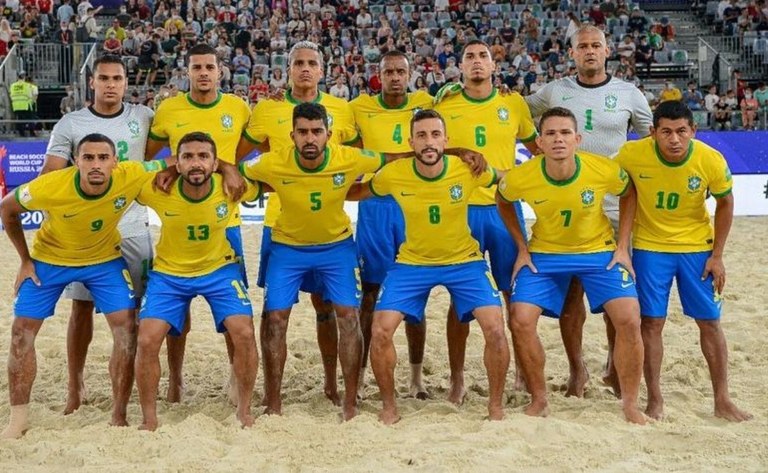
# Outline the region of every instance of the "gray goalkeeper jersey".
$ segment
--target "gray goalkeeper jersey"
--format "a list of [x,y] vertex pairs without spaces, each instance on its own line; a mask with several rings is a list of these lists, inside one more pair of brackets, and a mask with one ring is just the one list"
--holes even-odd
[[[614,157],[627,139],[627,134],[631,127],[641,138],[649,135],[652,122],[652,113],[645,97],[634,84],[608,76],[605,82],[594,86],[581,83],[574,77],[568,77],[548,83],[536,93],[525,97],[533,118],[539,117],[547,110],[554,107],[563,107],[572,111],[577,119],[579,131],[582,135],[581,149],[590,152],[610,157]],[[605,210],[618,210],[618,200],[611,196],[607,196]]]
[[[54,127],[45,154],[62,158],[73,164],[73,154],[80,141],[88,134],[99,133],[108,136],[115,144],[118,160],[144,161],[147,138],[154,114],[152,110],[146,106],[124,103],[120,112],[110,116],[101,115],[90,107],[66,114]],[[141,235],[147,231],[147,213],[146,208],[134,202],[122,218],[118,228],[123,238],[129,238]]]

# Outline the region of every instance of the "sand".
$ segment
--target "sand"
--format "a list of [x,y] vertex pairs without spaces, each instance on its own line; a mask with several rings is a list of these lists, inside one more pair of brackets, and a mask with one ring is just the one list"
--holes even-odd
[[[0,471],[182,471],[186,472],[241,471],[521,471],[768,471],[768,397],[764,396],[768,377],[768,351],[764,348],[768,325],[768,256],[764,249],[768,218],[737,218],[726,253],[728,276],[723,323],[730,349],[730,386],[736,403],[756,416],[751,422],[731,424],[713,417],[712,391],[695,324],[681,314],[680,305],[674,300],[665,332],[666,351],[662,379],[667,419],[641,428],[624,422],[619,403],[598,380],[606,350],[603,322],[599,316],[589,317],[585,335],[585,358],[592,376],[584,399],[565,398],[561,389],[568,372],[556,322],[542,318],[540,331],[547,355],[547,373],[552,415],[545,419],[531,418],[520,413],[528,395],[512,392],[508,376],[506,418],[503,422],[484,421],[487,388],[482,361],[482,337],[478,326],[473,327],[467,355],[467,403],[459,409],[445,401],[448,373],[444,315],[448,301],[445,290],[435,290],[428,306],[428,342],[424,377],[433,398],[427,401],[400,399],[402,421],[391,428],[377,423],[378,395],[371,372],[360,416],[348,423],[339,423],[338,411],[322,395],[322,370],[316,345],[313,310],[306,295],[295,309],[289,329],[289,355],[284,383],[284,416],[260,416],[251,430],[238,429],[223,389],[228,370],[223,339],[215,333],[206,304],[195,300],[185,368],[187,392],[178,406],[159,401],[160,428],[154,434],[136,430],[141,415],[135,390],[129,409],[130,428],[109,428],[110,385],[106,366],[112,341],[105,321],[98,319],[86,369],[88,404],[70,416],[62,416],[66,391],[65,335],[70,303],[62,299],[54,316],[45,323],[37,340],[39,372],[32,392],[31,427],[24,439],[0,442]],[[12,310],[12,285],[19,260],[7,238],[0,238],[0,353],[7,354]],[[408,365],[403,330],[396,337],[399,360],[396,377],[402,398],[407,392]],[[255,274],[261,227],[249,226],[244,231],[249,272]],[[6,398],[0,403],[0,425],[5,426],[10,414]],[[260,307],[263,292],[252,288],[251,298]],[[0,373],[0,392],[7,393],[7,373]]]

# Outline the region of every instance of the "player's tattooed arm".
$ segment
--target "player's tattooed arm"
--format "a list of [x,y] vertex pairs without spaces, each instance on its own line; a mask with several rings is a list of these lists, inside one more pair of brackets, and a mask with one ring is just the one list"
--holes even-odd
[[633,278],[635,278],[635,273],[633,267],[629,249],[631,237],[632,228],[635,217],[637,205],[637,194],[636,190],[630,181],[623,195],[620,196],[619,211],[619,225],[617,241],[617,247],[610,262],[607,267],[610,271],[617,263],[628,271]]
[[21,261],[20,267],[14,285],[14,295],[16,295],[21,284],[27,279],[31,279],[35,284],[39,286],[40,282],[36,274],[24,234],[20,216],[26,210],[17,200],[15,193],[10,193],[4,197],[0,205],[0,217],[4,228],[9,238],[19,254]]
[[707,259],[702,277],[703,280],[711,273],[713,277],[716,291],[719,295],[724,288],[726,280],[726,273],[723,261],[723,254],[726,241],[732,224],[734,208],[734,198],[732,192],[724,196],[716,199],[716,206],[714,220],[714,238],[712,255]]

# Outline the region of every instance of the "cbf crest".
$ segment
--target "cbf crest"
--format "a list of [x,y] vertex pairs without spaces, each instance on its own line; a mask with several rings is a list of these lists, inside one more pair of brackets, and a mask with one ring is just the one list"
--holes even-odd
[[501,107],[497,109],[497,115],[499,119],[499,120],[505,122],[509,120],[510,114],[509,110],[505,107]]
[[584,206],[590,206],[594,204],[595,200],[595,195],[594,190],[588,188],[581,191],[581,200]]
[[688,181],[687,186],[689,192],[696,192],[700,189],[702,181],[700,177],[696,175],[693,175],[688,177]]
[[449,188],[449,193],[451,198],[453,202],[459,201],[462,199],[463,195],[463,188],[461,184],[455,184]]
[[217,218],[220,220],[224,219],[228,214],[228,207],[226,203],[222,202],[217,205],[215,210]]
[[130,120],[127,125],[129,130],[129,131],[134,138],[139,136],[140,132],[140,126],[137,120]]
[[127,200],[125,196],[118,196],[113,202],[114,207],[115,211],[118,211],[122,209],[126,206]]
[[327,117],[328,123],[327,121],[328,130],[332,130],[333,126],[334,120],[332,115],[328,114]]
[[344,185],[346,180],[345,175],[344,173],[334,173],[332,177],[334,187],[336,188],[340,187]]
[[234,123],[233,117],[229,114],[223,114],[221,118],[221,123],[223,127],[227,130],[233,129],[232,128]]
[[608,110],[615,110],[618,104],[618,98],[615,94],[610,94],[605,97],[605,108]]

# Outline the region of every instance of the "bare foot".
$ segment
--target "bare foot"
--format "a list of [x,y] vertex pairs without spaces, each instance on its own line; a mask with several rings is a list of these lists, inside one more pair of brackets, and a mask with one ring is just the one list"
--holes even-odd
[[534,400],[527,405],[524,409],[523,413],[529,416],[540,417],[547,417],[549,414],[548,402],[545,400]]
[[398,413],[396,407],[391,409],[382,409],[379,414],[379,420],[385,425],[392,425],[396,423],[401,419]]
[[503,420],[505,416],[503,408],[500,406],[489,406],[488,409],[489,417],[488,415],[489,420],[494,421],[498,421]]
[[647,417],[636,407],[625,407],[624,412],[625,418],[628,422],[640,425],[645,425],[648,421]]
[[456,384],[452,384],[449,393],[448,397],[448,401],[460,407],[464,402],[466,397],[466,390],[463,385]]
[[20,438],[25,434],[28,429],[28,425],[29,424],[25,423],[21,425],[8,425],[3,431],[0,435],[0,439],[16,439]]
[[664,414],[663,411],[663,401],[655,401],[649,399],[647,406],[644,412],[650,418],[657,420],[661,420]]
[[733,422],[741,422],[749,420],[753,418],[753,415],[740,409],[731,401],[727,399],[727,401],[716,403],[715,408],[715,416]]
[[583,398],[585,387],[589,379],[589,374],[586,366],[582,363],[581,369],[576,372],[571,372],[567,384],[566,397],[575,396],[573,397]]
[[113,414],[112,418],[109,424],[110,426],[117,427],[125,427],[129,425],[128,423],[125,415],[115,415]]
[[415,383],[412,381],[410,386],[409,391],[410,396],[419,400],[426,400],[430,398],[429,393],[424,386],[419,383]]
[[344,421],[348,421],[357,416],[358,412],[358,408],[356,403],[350,406],[346,405],[342,407],[342,418]]
[[616,398],[621,399],[621,389],[617,373],[615,371],[611,373],[605,373],[602,378],[602,382],[611,389],[613,393]]
[[237,414],[236,416],[237,418],[240,422],[243,429],[252,427],[254,424],[254,419],[249,410],[248,412],[241,414]]
[[166,400],[171,403],[180,403],[185,390],[183,381],[178,383],[169,380],[169,383],[167,393]]
[[264,412],[262,412],[266,415],[276,415],[280,416],[282,415],[281,404],[279,403],[275,405],[273,405],[269,404],[265,406]]
[[326,397],[331,401],[333,405],[337,406],[341,406],[341,400],[335,385],[331,386],[326,385],[324,388],[324,393]]
[[151,421],[147,421],[145,420],[139,427],[138,429],[144,431],[153,431],[157,430],[158,424],[157,420]]
[[65,409],[64,410],[64,415],[68,415],[76,411],[81,405],[85,404],[86,400],[86,393],[84,384],[81,382],[77,389],[74,390],[70,389],[68,391]]
[[230,364],[230,376],[228,381],[226,385],[227,394],[229,402],[234,406],[238,405],[239,394],[238,390],[237,381],[232,367]]

